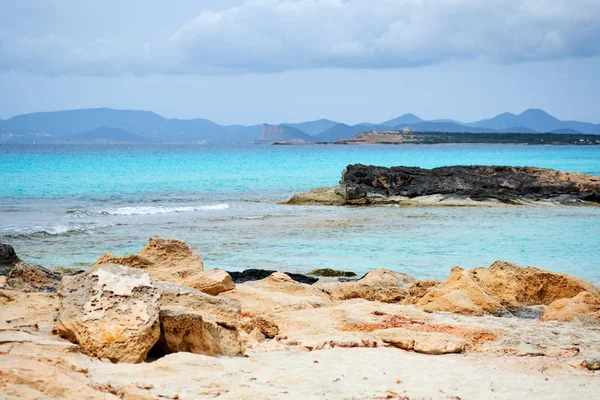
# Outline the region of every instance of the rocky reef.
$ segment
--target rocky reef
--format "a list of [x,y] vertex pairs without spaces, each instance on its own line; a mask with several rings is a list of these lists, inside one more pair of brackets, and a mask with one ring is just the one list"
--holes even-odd
[[454,166],[429,169],[400,166],[390,168],[356,164],[348,166],[344,171],[338,187],[317,189],[306,193],[295,195],[285,203],[300,205],[374,205],[381,204],[455,206],[538,204],[549,203],[574,204],[600,204],[600,177],[554,170],[528,167],[494,166]]
[[[140,254],[122,257],[104,256],[86,272],[60,277],[46,270],[23,273],[24,264],[10,246],[3,245],[8,274],[22,284],[4,282],[0,290],[0,397],[11,399],[97,399],[294,398],[386,398],[390,399],[523,398],[534,392],[540,398],[592,398],[597,395],[597,382],[600,365],[600,287],[570,275],[497,261],[490,266],[469,270],[456,266],[445,281],[419,280],[404,273],[378,268],[355,280],[327,278],[303,283],[282,272],[252,272],[240,275],[244,282],[223,287],[223,279],[206,280],[201,257],[181,240],[152,238]],[[59,284],[58,294],[48,289],[48,282]]]

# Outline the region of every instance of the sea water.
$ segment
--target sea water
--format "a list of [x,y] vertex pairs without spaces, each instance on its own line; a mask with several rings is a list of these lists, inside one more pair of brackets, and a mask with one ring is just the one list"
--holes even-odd
[[11,244],[24,261],[44,265],[86,268],[107,251],[119,256],[139,252],[151,235],[183,239],[203,257],[206,267],[233,270],[257,268],[304,272],[317,268],[333,268],[353,271],[360,275],[373,268],[386,268],[411,274],[418,278],[444,278],[454,264],[466,267],[487,266],[497,259],[570,273],[600,285],[600,207],[564,206],[520,206],[496,208],[371,207],[367,208],[277,205],[295,193],[337,184],[347,164],[359,163],[386,166],[401,165],[431,167],[462,164],[533,166],[600,175],[600,146],[443,145],[363,146],[239,146],[227,147],[159,145],[137,146],[0,146],[0,242]]

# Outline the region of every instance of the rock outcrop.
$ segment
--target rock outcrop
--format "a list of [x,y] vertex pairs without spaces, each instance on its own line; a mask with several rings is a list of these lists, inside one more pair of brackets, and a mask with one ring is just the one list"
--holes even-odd
[[375,331],[376,336],[385,342],[405,350],[428,354],[437,355],[453,353],[462,353],[466,345],[466,341],[462,339],[452,335],[444,333],[420,332],[401,328],[392,328],[379,331]]
[[551,201],[564,203],[583,202],[600,203],[600,177],[531,167],[489,166],[456,166],[427,169],[401,166],[389,168],[356,164],[347,166],[342,175],[339,187],[320,189],[294,196],[286,203],[291,204],[356,205],[391,204],[410,205],[472,205],[497,203],[502,204],[523,204],[542,201]]
[[24,292],[43,292],[52,293],[57,291],[60,285],[62,278],[60,274],[51,271],[39,265],[31,266],[23,262],[20,262],[8,273],[7,284],[10,288]]
[[160,292],[148,274],[143,271],[114,264],[100,266],[67,280],[61,287],[59,292],[60,304],[55,330],[60,336],[80,345],[82,352],[91,356],[108,359],[113,362],[139,363],[145,360],[148,353],[160,337],[159,310]]
[[0,276],[7,276],[14,266],[21,262],[20,258],[17,255],[13,247],[6,244],[0,243]]
[[282,272],[273,270],[255,269],[248,269],[241,271],[228,271],[232,278],[235,284],[249,282],[253,281],[262,280],[268,277],[277,272],[285,274],[289,276],[293,280],[300,283],[308,284],[312,284],[318,281],[320,279],[302,274],[287,272]]
[[571,322],[576,319],[588,319],[596,320],[596,322],[600,323],[600,298],[593,295],[587,292],[582,292],[572,298],[565,298],[557,300],[551,303],[542,311],[541,320],[544,321],[548,321]]
[[583,291],[588,292],[593,298],[600,298],[600,289],[587,281],[566,274],[547,271],[531,267],[526,268],[501,261],[497,261],[488,268],[479,267],[469,271],[459,267],[452,268],[451,274],[445,282],[427,292],[416,304],[427,312],[442,311],[469,315],[500,314],[512,312],[529,306],[540,305],[548,305],[559,299],[571,298]]
[[211,296],[196,290],[174,284],[156,281],[156,285],[161,293],[160,310],[161,336],[152,353],[165,354],[184,351],[211,356],[221,355],[234,356],[243,353],[238,327],[240,323],[241,307],[239,302],[222,297]]
[[415,279],[407,274],[399,273],[384,269],[374,269],[360,279],[355,281],[343,282],[332,280],[324,280],[317,283],[314,286],[319,288],[336,300],[346,300],[356,298],[362,298],[368,300],[373,300],[391,303],[395,303],[400,302],[409,296],[409,288]]
[[94,265],[117,264],[146,271],[155,279],[183,285],[212,295],[216,295],[225,291],[232,290],[235,286],[231,276],[223,270],[213,270],[205,271],[201,257],[184,242],[176,239],[167,239],[154,237],[149,239],[148,243],[139,254],[135,254],[117,257],[107,252],[99,258]]

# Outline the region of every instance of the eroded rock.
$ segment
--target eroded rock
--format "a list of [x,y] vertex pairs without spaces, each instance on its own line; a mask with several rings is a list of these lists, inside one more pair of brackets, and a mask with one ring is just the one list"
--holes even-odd
[[454,353],[460,353],[465,349],[466,341],[455,336],[443,333],[425,332],[412,331],[404,328],[392,328],[373,332],[378,337],[385,342],[402,349],[422,353],[436,355]]
[[58,274],[51,271],[39,265],[30,266],[22,261],[12,268],[7,277],[7,284],[11,289],[27,292],[56,292],[59,288],[62,277]]
[[590,318],[600,322],[600,299],[587,292],[582,292],[572,298],[559,299],[549,304],[542,312],[540,320],[547,321],[552,320],[562,322],[571,322],[575,319],[586,318]]
[[96,261],[95,266],[106,264],[117,264],[144,270],[155,279],[182,285],[210,294],[216,295],[225,291],[232,290],[235,286],[231,277],[228,273],[222,270],[213,270],[205,271],[201,257],[184,242],[176,239],[167,239],[155,237],[149,239],[148,243],[139,254],[135,254],[117,257],[107,252]]
[[17,255],[13,247],[6,244],[0,243],[0,276],[7,276],[11,269],[21,261]]
[[65,281],[59,291],[60,306],[54,332],[78,345],[84,353],[94,357],[106,358],[113,362],[121,362],[138,363],[144,361],[149,351],[159,338],[160,334],[159,315],[159,306],[160,292],[148,274],[142,270],[128,268],[120,265],[113,264],[99,266]]

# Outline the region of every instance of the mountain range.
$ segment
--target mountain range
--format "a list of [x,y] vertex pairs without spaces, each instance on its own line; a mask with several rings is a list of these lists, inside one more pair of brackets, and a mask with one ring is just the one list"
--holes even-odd
[[402,130],[405,126],[414,131],[429,132],[506,133],[574,133],[600,134],[600,124],[575,121],[562,121],[539,109],[528,109],[520,114],[502,113],[492,118],[468,123],[449,119],[424,120],[413,114],[407,114],[379,123],[365,123],[350,125],[326,119],[296,123],[249,125],[221,125],[206,119],[167,119],[151,111],[121,110],[99,108],[25,114],[0,121],[0,143],[183,143],[228,144],[263,143],[280,141],[332,142],[342,139],[353,138],[357,133],[376,130]]

